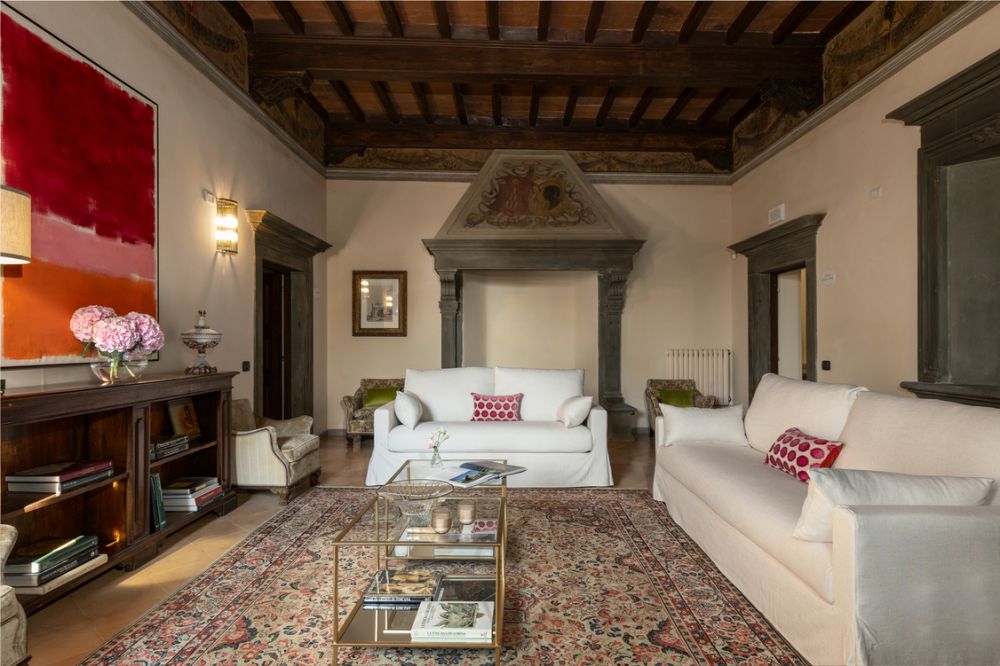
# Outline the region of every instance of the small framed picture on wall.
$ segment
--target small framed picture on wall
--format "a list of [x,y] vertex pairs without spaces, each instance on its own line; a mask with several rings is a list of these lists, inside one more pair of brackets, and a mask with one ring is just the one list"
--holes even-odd
[[352,280],[353,336],[407,336],[407,273],[403,271],[354,271]]

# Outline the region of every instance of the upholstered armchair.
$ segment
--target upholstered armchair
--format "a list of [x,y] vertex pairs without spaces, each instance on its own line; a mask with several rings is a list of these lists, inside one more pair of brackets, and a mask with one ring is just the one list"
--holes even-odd
[[[13,666],[26,660],[27,656],[26,633],[26,614],[17,600],[15,592],[10,586],[0,583],[0,638],[2,638],[2,651],[0,651],[0,663]],[[0,525],[0,569],[1,571],[16,542],[17,536],[17,530],[11,525]]]
[[648,379],[645,394],[647,417],[649,425],[651,431],[655,431],[655,421],[657,417],[661,416],[659,394],[660,390],[694,390],[694,406],[698,408],[714,408],[717,402],[715,397],[702,395],[697,389],[694,380],[686,379]]
[[403,378],[393,379],[373,379],[367,378],[361,380],[360,387],[351,395],[343,396],[341,403],[345,416],[345,431],[350,445],[360,445],[363,436],[374,436],[374,412],[383,402],[373,405],[368,395],[369,389],[374,389],[398,391],[403,389],[404,382]]
[[318,484],[320,474],[319,437],[311,433],[313,421],[312,416],[300,416],[283,420],[274,420],[254,415],[249,399],[233,400],[232,424],[234,439],[234,485],[246,488],[268,488],[278,496],[282,504],[287,503],[293,488],[308,475],[311,486]]

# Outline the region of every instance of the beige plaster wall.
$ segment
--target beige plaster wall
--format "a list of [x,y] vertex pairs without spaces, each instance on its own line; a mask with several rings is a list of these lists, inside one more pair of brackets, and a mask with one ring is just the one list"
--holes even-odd
[[[150,372],[179,370],[193,363],[193,354],[181,345],[178,334],[194,325],[197,309],[207,309],[209,324],[224,334],[221,345],[210,353],[210,362],[225,370],[239,370],[241,360],[253,360],[253,308],[254,286],[253,236],[244,209],[266,209],[319,236],[325,237],[325,179],[305,164],[119,3],[83,3],[17,2],[14,7],[158,104],[159,258],[159,318],[168,342]],[[240,253],[233,258],[214,252],[214,207],[202,201],[203,188],[240,203]],[[86,365],[2,371],[10,387],[72,381],[92,377]],[[326,345],[318,345],[315,357],[317,427],[326,429]],[[316,262],[317,341],[325,339],[325,260]],[[235,396],[252,398],[252,373],[242,373],[235,378]]]
[[[767,229],[767,210],[785,201],[788,220],[809,213],[827,213],[817,238],[817,273],[836,272],[834,284],[817,286],[818,328],[818,358],[832,361],[831,372],[818,371],[820,381],[861,384],[875,390],[900,393],[898,382],[917,378],[917,210],[916,161],[920,130],[884,120],[887,113],[996,50],[1000,33],[1000,7],[996,7],[925,54],[854,103],[732,185],[733,241],[741,240]],[[742,257],[732,265],[733,338],[736,342],[738,400],[746,401],[747,355],[746,261]],[[870,199],[870,191],[880,187],[880,196]]]
[[[439,284],[431,258],[419,241],[435,235],[468,186],[464,183],[334,180],[327,185],[328,239],[335,246],[327,260],[328,298],[328,378],[332,429],[345,427],[339,397],[354,391],[360,378],[400,376],[407,367],[440,368]],[[623,391],[628,402],[640,410],[635,424],[645,425],[642,395],[646,380],[663,370],[663,351],[672,347],[731,346],[730,254],[724,249],[731,237],[729,187],[614,184],[597,187],[630,234],[648,240],[636,258],[623,318]],[[524,273],[507,275],[470,273],[465,287],[465,364],[578,367],[586,369],[586,390],[597,394],[597,280],[594,274]],[[403,339],[351,337],[351,270],[408,270],[409,292],[409,335]]]

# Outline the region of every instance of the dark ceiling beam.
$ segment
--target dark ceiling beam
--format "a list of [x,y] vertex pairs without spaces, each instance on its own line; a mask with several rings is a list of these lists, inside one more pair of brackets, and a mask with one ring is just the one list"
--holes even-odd
[[412,82],[412,87],[421,116],[427,123],[432,124],[434,123],[434,119],[432,115],[423,82]]
[[648,28],[657,8],[658,2],[654,1],[646,1],[643,4],[638,15],[632,32],[631,41],[632,44],[640,44]]
[[468,119],[462,87],[461,83],[453,83],[452,86],[453,100],[455,107],[457,116],[461,125],[468,125]]
[[254,33],[254,24],[252,19],[239,2],[235,0],[220,1],[220,4],[226,11],[236,22],[245,33]]
[[610,86],[595,118],[595,125],[599,127],[603,126],[610,112],[619,91],[617,86]]
[[731,130],[734,129],[744,120],[757,108],[761,105],[762,102],[760,93],[755,93],[729,120],[729,126]]
[[328,10],[338,25],[342,33],[346,36],[354,36],[354,24],[343,2],[339,0],[331,0],[324,3]]
[[735,44],[738,39],[746,30],[752,22],[764,7],[766,2],[755,0],[749,0],[740,13],[727,30],[724,42],[727,45]]
[[665,115],[662,121],[663,127],[668,127],[672,124],[694,96],[696,89],[688,87],[684,89],[676,99],[671,107]]
[[296,91],[299,98],[310,107],[323,123],[324,127],[328,127],[331,121],[329,112],[308,88],[303,88]]
[[575,108],[579,94],[579,88],[575,86],[571,86],[568,93],[562,124],[565,127],[569,127],[572,123],[573,117],[575,112]]
[[792,34],[795,30],[820,4],[818,1],[803,1],[796,4],[786,17],[779,25],[772,34],[772,44],[779,45]]
[[366,119],[364,113],[343,81],[335,80],[328,81],[331,86],[348,109],[355,121],[359,123],[365,123]]
[[595,39],[600,26],[601,19],[605,3],[603,0],[593,0],[591,4],[586,25],[584,38],[586,43],[593,43]]
[[340,147],[351,146],[432,148],[450,149],[473,148],[485,149],[492,148],[630,151],[724,151],[728,149],[730,138],[727,130],[697,132],[687,128],[682,131],[666,131],[657,125],[647,127],[644,123],[642,131],[629,131],[625,128],[613,131],[607,128],[509,127],[440,125],[430,126],[425,124],[369,125],[344,124],[333,125],[327,133],[327,144]]
[[551,15],[552,4],[551,0],[541,0],[539,4],[538,16],[537,41],[544,42],[548,40],[548,34]]
[[275,0],[271,4],[287,27],[296,35],[305,35],[305,27],[302,19],[289,1],[283,0]]
[[379,5],[387,26],[392,37],[399,38],[403,37],[403,26],[397,9],[393,0],[380,0]]
[[710,123],[714,119],[721,109],[729,100],[732,97],[733,91],[727,88],[722,90],[696,120],[696,126],[703,127]]
[[444,0],[435,0],[433,3],[433,9],[440,37],[444,39],[450,39],[452,35],[450,20],[447,4]]
[[857,1],[855,2],[849,2],[823,29],[820,33],[820,41],[824,43],[830,40],[848,25],[873,3],[866,1]]
[[387,87],[386,83],[382,81],[371,81],[371,86],[386,116],[390,122],[395,124],[400,122],[400,117],[393,103]]
[[686,17],[678,35],[678,43],[685,44],[689,41],[691,37],[696,31],[711,5],[710,0],[698,0],[693,6]]
[[687,86],[757,88],[765,75],[778,79],[820,79],[822,48],[817,46],[756,47],[734,46],[722,50],[713,45],[615,46],[551,43],[502,43],[474,40],[428,40],[319,36],[256,35],[250,37],[250,68],[257,76],[291,76],[309,69],[318,79],[353,80],[524,83],[596,85],[683,87]]
[[533,127],[537,124],[538,114],[541,92],[541,86],[538,84],[532,84],[531,89],[529,107],[529,126]]
[[629,119],[628,124],[630,128],[636,127],[641,121],[644,115],[657,93],[656,87],[647,87],[633,111]]
[[502,86],[498,84],[492,85],[491,98],[492,114],[493,124],[496,126],[502,126]]
[[486,11],[488,35],[490,40],[500,40],[499,12],[499,4],[498,0],[486,0]]

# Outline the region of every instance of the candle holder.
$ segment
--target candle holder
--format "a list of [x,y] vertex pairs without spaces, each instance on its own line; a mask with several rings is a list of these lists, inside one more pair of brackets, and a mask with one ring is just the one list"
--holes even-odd
[[476,507],[474,500],[463,500],[458,503],[457,508],[458,520],[463,525],[467,525],[471,524],[475,521]]
[[450,531],[452,519],[450,509],[446,507],[438,507],[433,510],[432,515],[432,527],[437,534],[444,534]]

